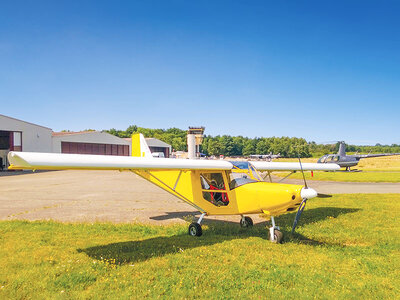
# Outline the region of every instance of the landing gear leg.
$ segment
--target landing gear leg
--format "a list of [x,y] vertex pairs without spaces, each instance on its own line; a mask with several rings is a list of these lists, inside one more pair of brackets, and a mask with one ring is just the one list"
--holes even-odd
[[281,243],[283,236],[282,232],[281,232],[279,227],[275,225],[275,221],[273,216],[271,216],[271,225],[272,225],[269,229],[269,238],[271,242],[276,243]]
[[199,217],[198,221],[190,224],[188,230],[189,235],[194,236],[201,236],[202,234],[201,222],[204,217],[207,214],[205,213],[201,213],[203,214]]

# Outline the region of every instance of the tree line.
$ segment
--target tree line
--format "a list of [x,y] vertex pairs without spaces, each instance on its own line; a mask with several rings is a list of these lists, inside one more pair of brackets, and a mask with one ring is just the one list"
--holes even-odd
[[[253,154],[279,154],[283,157],[295,158],[299,155],[302,157],[316,157],[331,153],[336,153],[339,148],[339,143],[333,144],[317,144],[314,142],[307,142],[304,138],[290,137],[260,137],[252,138],[240,136],[220,135],[216,136],[206,135],[200,148],[201,152],[208,156],[214,155],[217,156],[221,155],[228,156],[247,156]],[[187,131],[178,128],[160,129],[152,129],[140,127],[133,125],[124,130],[117,130],[113,128],[105,131],[121,138],[129,138],[134,133],[141,133],[146,137],[156,138],[172,146],[175,151],[187,151],[187,144],[186,139]],[[347,145],[347,152],[372,153],[400,153],[400,145],[395,144],[389,145],[383,145],[377,144],[374,146],[367,146]]]

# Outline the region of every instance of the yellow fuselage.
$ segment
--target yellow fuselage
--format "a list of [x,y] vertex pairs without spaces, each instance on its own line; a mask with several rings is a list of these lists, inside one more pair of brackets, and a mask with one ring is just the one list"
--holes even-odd
[[[226,188],[217,191],[205,190],[202,186],[200,179],[200,175],[208,171],[193,170],[181,171],[169,170],[171,171],[135,171],[135,173],[155,184],[174,195],[195,207],[200,211],[205,212],[209,215],[221,215],[250,214],[263,213],[269,215],[276,216],[294,210],[302,201],[300,193],[303,186],[287,184],[271,183],[260,181],[249,183],[233,188],[229,188],[229,176],[232,171],[216,171],[210,170],[209,173],[222,173]],[[204,194],[209,193],[220,192],[226,195],[229,200],[229,204],[220,206],[205,199]]]

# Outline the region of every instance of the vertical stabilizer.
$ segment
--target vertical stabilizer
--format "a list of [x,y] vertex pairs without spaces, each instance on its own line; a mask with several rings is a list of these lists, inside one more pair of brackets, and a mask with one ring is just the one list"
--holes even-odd
[[137,157],[153,158],[153,157],[150,150],[144,137],[141,133],[135,133],[137,134],[132,134],[132,156]]
[[346,146],[344,141],[340,141],[342,142],[339,142],[339,148],[338,155],[341,156],[346,156]]

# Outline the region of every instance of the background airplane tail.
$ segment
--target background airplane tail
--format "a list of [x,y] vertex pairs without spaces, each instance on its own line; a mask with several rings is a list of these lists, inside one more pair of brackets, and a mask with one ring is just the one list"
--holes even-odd
[[339,142],[339,148],[338,155],[341,156],[346,156],[346,145],[344,141],[340,141],[342,142]]
[[153,157],[150,150],[144,137],[141,133],[135,133],[137,134],[132,134],[132,156],[134,157],[138,157],[153,158]]

